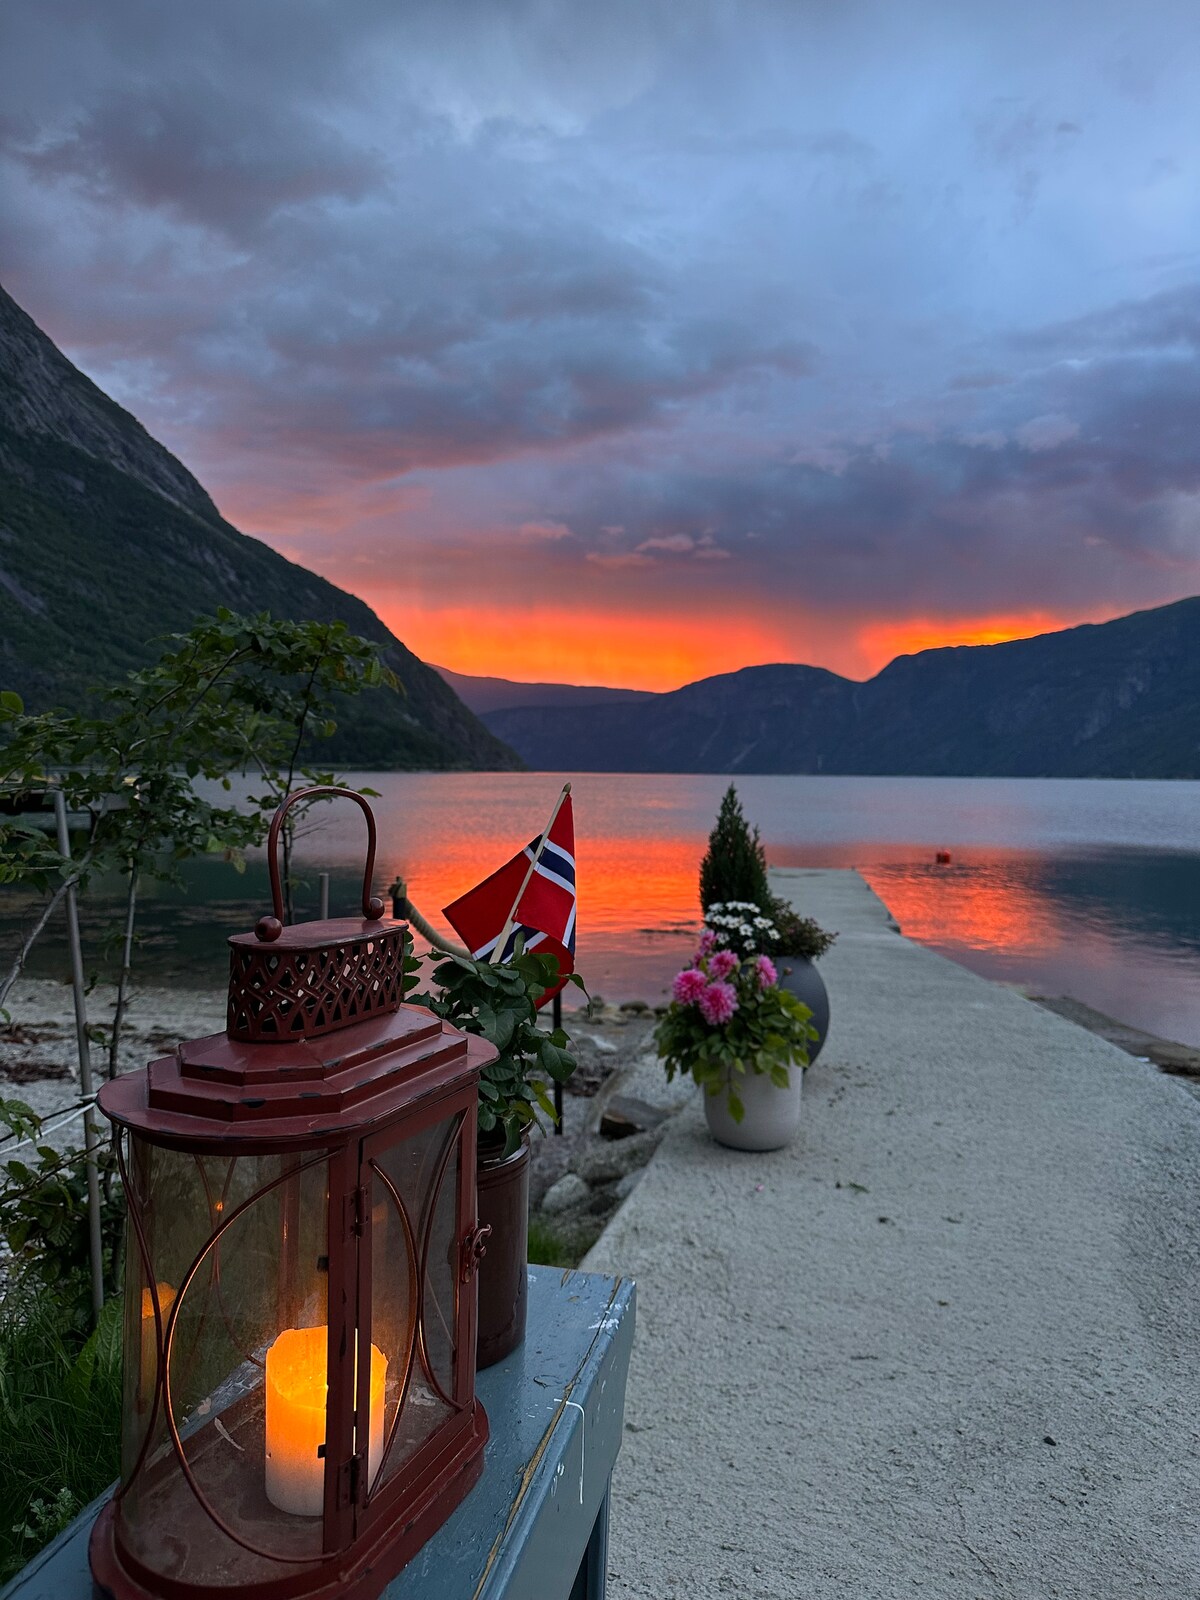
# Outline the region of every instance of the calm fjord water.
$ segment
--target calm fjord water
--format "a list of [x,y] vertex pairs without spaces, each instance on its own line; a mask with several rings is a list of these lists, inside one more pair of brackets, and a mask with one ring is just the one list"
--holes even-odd
[[[1191,1044],[1200,1044],[1200,782],[1162,782],[765,776],[737,779],[746,814],[758,826],[772,864],[858,867],[886,901],[906,934],[990,977],[1076,998],[1119,1018]],[[716,776],[586,774],[573,778],[579,865],[579,964],[592,989],[611,999],[660,999],[695,938],[697,865],[728,778]],[[400,874],[425,915],[440,922],[440,907],[485,876],[538,831],[563,780],[548,774],[355,774],[352,781],[380,790],[378,886]],[[149,940],[139,960],[185,982],[221,984],[225,974],[223,933],[252,925],[266,897],[265,871],[257,861],[243,878],[220,862],[188,864],[189,899],[165,892],[146,904]],[[352,807],[314,810],[300,848],[300,869],[314,886],[317,870],[334,874],[334,907],[349,907],[362,846],[361,819]],[[302,896],[301,914],[314,915],[312,886]],[[951,865],[935,865],[936,850],[950,850]]]

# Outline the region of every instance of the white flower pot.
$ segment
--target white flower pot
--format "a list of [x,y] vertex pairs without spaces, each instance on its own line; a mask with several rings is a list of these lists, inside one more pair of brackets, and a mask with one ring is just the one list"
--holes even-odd
[[747,1074],[738,1076],[738,1095],[745,1108],[741,1123],[735,1121],[729,1110],[727,1088],[723,1083],[715,1096],[704,1090],[704,1109],[709,1130],[716,1141],[731,1148],[753,1151],[765,1151],[783,1147],[793,1139],[799,1126],[804,1072],[798,1065],[789,1069],[789,1087],[778,1088],[767,1074]]

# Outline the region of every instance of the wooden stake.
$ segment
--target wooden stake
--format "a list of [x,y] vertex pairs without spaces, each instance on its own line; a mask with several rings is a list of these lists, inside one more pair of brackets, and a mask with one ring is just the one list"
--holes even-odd
[[556,801],[549,820],[542,834],[499,937],[488,959],[489,964],[497,962],[502,954],[513,925],[519,905],[546,844],[551,830],[563,803],[572,789],[569,781],[564,786]]

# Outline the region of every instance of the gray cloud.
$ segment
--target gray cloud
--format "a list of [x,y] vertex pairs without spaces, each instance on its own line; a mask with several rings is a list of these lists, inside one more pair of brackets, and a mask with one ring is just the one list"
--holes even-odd
[[75,181],[88,198],[109,206],[163,208],[181,219],[227,232],[234,241],[251,241],[281,210],[324,200],[358,201],[383,185],[385,165],[378,153],[357,150],[338,132],[307,116],[280,117],[269,105],[248,103],[211,86],[202,96],[192,93],[187,81],[149,84],[86,112],[64,133],[28,142],[10,136],[7,147],[34,179]]
[[[1200,587],[1196,350],[1200,342],[1194,91],[1200,51],[1187,4],[1155,0],[1137,37],[1112,46],[1117,4],[1031,3],[976,17],[947,4],[814,6],[525,3],[323,3],[319,0],[165,7],[152,0],[46,0],[11,19],[1,149],[8,285],[73,356],[256,525],[365,585],[469,547],[458,582],[486,603],[495,570],[537,560],[540,583],[626,585],[659,604],[859,613],[1124,608]],[[1065,27],[1077,41],[1069,63],[1057,47]]]
[[1200,350],[1200,283],[1187,283],[1135,300],[1128,300],[1024,334],[1015,342],[1028,349],[1054,350],[1063,355],[1083,359],[1114,351],[1163,350],[1174,346],[1194,352]]
[[[748,466],[738,460],[624,475],[612,468],[576,499],[566,492],[555,503],[555,516],[599,544],[601,523],[610,520],[621,528],[620,549],[604,539],[610,565],[628,552],[684,551],[703,538],[713,538],[736,558],[736,570],[720,572],[718,581],[743,603],[772,607],[782,593],[816,605],[941,616],[990,608],[1017,612],[1070,603],[1089,609],[1117,596],[1114,610],[1200,587],[1200,373],[1193,362],[1113,359],[1051,376],[1038,374],[1005,400],[1010,416],[1028,419],[981,442],[942,435],[896,434],[885,448],[853,447],[837,470],[776,460]],[[662,594],[685,582],[673,566]],[[1046,401],[1063,409],[1037,412]]]

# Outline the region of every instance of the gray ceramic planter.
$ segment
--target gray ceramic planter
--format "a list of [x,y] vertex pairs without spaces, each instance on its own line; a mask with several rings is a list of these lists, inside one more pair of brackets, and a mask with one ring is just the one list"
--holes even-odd
[[826,1039],[830,1021],[830,1006],[827,991],[817,967],[811,960],[788,956],[775,957],[779,978],[779,984],[811,1009],[811,1023],[818,1031],[818,1039],[809,1043],[809,1065],[815,1062]]
[[705,1114],[710,1133],[717,1142],[732,1148],[750,1151],[767,1151],[782,1147],[792,1140],[799,1126],[804,1072],[802,1068],[794,1065],[789,1071],[790,1085],[785,1089],[775,1086],[768,1074],[747,1074],[739,1079],[739,1095],[745,1107],[744,1119],[738,1124],[728,1110],[726,1089],[723,1085],[716,1095],[703,1094]]

